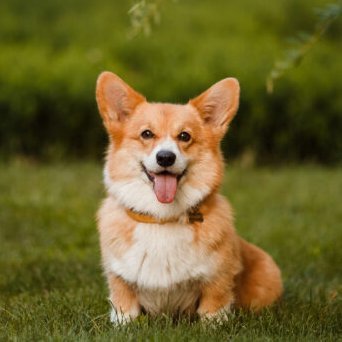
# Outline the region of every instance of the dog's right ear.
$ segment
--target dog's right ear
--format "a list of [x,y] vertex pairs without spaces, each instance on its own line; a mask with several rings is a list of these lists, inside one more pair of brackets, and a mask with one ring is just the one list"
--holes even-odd
[[135,109],[137,105],[146,100],[144,97],[133,89],[115,74],[105,71],[107,72],[102,72],[98,78],[96,88],[96,98],[99,110],[105,126],[108,131],[115,126],[125,121]]

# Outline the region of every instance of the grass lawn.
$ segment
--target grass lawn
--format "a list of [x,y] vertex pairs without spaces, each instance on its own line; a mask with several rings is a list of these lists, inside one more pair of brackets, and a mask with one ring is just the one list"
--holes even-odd
[[235,209],[237,230],[247,239],[258,244],[271,253],[282,269],[285,286],[284,299],[274,307],[257,314],[235,312],[227,323],[220,325],[181,321],[175,324],[167,316],[154,320],[144,317],[133,323],[121,328],[113,328],[109,322],[106,284],[101,272],[99,251],[94,216],[103,192],[100,165],[94,163],[60,164],[45,166],[14,162],[0,166],[0,340],[56,340],[65,341],[84,340],[143,341],[226,341],[230,339],[250,341],[281,340],[334,341],[342,339],[341,323],[342,207],[341,201],[342,181],[342,170],[310,166],[294,168],[264,169],[244,169],[234,166],[228,169],[223,189]]

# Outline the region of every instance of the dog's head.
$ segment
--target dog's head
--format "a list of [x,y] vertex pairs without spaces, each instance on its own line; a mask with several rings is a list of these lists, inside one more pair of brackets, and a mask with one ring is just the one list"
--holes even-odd
[[98,77],[96,94],[99,110],[110,139],[105,170],[105,183],[110,194],[126,207],[162,218],[174,217],[197,205],[207,196],[218,188],[222,177],[223,165],[220,149],[220,142],[237,111],[239,100],[239,84],[235,78],[227,78],[220,81],[201,94],[184,105],[159,103],[150,103],[117,76],[109,72],[104,72]]

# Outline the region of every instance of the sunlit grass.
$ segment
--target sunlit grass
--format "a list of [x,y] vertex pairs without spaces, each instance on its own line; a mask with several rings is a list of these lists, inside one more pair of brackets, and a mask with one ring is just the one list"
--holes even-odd
[[101,166],[95,163],[61,164],[47,166],[12,163],[0,167],[0,340],[106,340],[125,341],[129,340],[176,341],[272,340],[327,340],[336,341],[341,335],[341,301],[340,297],[342,253],[340,249],[342,213],[340,194],[342,187],[342,169],[325,169],[313,166],[307,167],[271,169],[245,169],[233,166],[228,169],[223,188],[224,192],[230,199],[235,210],[237,228],[241,235],[261,246],[273,255],[282,270],[285,284],[285,296],[278,305],[259,314],[236,312],[222,325],[205,325],[184,319],[176,323],[166,316],[155,319],[144,317],[133,323],[121,328],[113,328],[108,321],[107,289],[102,275],[94,214],[103,194],[101,179]]

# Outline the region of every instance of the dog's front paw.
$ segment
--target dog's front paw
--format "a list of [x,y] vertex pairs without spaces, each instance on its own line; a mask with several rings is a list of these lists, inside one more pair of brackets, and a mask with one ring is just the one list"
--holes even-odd
[[132,310],[129,312],[128,313],[117,310],[114,308],[112,308],[110,314],[110,322],[114,324],[115,325],[124,325],[132,321],[136,318],[137,318],[140,313],[138,310]]
[[223,307],[216,311],[212,312],[205,312],[200,310],[199,309],[197,313],[198,313],[202,322],[210,323],[213,322],[222,323],[229,320],[230,315],[231,311],[231,306],[230,304]]

